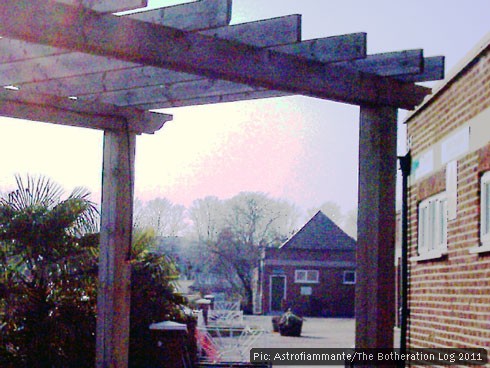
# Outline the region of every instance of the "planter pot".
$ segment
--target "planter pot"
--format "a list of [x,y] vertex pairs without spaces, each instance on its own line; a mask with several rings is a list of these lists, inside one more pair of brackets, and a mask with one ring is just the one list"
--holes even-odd
[[303,322],[302,318],[290,312],[286,312],[281,318],[278,324],[279,330],[281,336],[300,336],[301,334],[302,326]]

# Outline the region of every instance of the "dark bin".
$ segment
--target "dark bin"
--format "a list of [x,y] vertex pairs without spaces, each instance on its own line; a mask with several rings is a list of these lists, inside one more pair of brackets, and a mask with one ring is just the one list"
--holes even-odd
[[191,368],[192,365],[188,349],[188,338],[187,325],[171,321],[164,321],[166,322],[155,323],[150,326],[151,333],[154,344],[153,349],[154,353],[152,354],[154,358],[153,362],[149,362],[149,366],[157,368]]

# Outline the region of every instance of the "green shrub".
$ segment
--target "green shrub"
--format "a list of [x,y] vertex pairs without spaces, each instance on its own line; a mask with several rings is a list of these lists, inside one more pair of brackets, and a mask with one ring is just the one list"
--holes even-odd
[[[11,368],[82,368],[95,366],[97,279],[97,267],[99,236],[97,232],[98,214],[86,190],[77,189],[63,200],[61,188],[44,177],[23,179],[17,177],[17,189],[0,198],[0,367]],[[174,265],[163,256],[154,255],[148,252],[155,237],[151,230],[135,232],[133,251],[131,288],[132,292],[130,344],[130,360],[133,367],[141,367],[148,349],[149,324],[167,319],[185,321],[180,305],[186,301],[174,292],[172,281],[178,276]]]

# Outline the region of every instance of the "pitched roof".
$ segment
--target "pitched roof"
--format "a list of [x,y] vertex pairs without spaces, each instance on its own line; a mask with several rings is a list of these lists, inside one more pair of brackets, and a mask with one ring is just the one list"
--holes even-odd
[[321,249],[326,250],[354,250],[356,245],[355,240],[349,236],[322,212],[318,211],[306,224],[280,247],[282,249],[306,249],[317,250]]

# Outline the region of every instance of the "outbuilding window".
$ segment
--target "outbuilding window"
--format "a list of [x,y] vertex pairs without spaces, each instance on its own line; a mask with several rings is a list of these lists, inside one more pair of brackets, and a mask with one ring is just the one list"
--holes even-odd
[[319,281],[319,271],[317,270],[295,270],[295,282],[298,283],[318,283]]
[[356,275],[355,271],[344,271],[343,274],[343,284],[355,284],[356,282]]
[[440,257],[447,252],[447,204],[446,193],[444,192],[428,198],[420,202],[418,210],[418,247],[419,259],[427,258],[427,259]]

